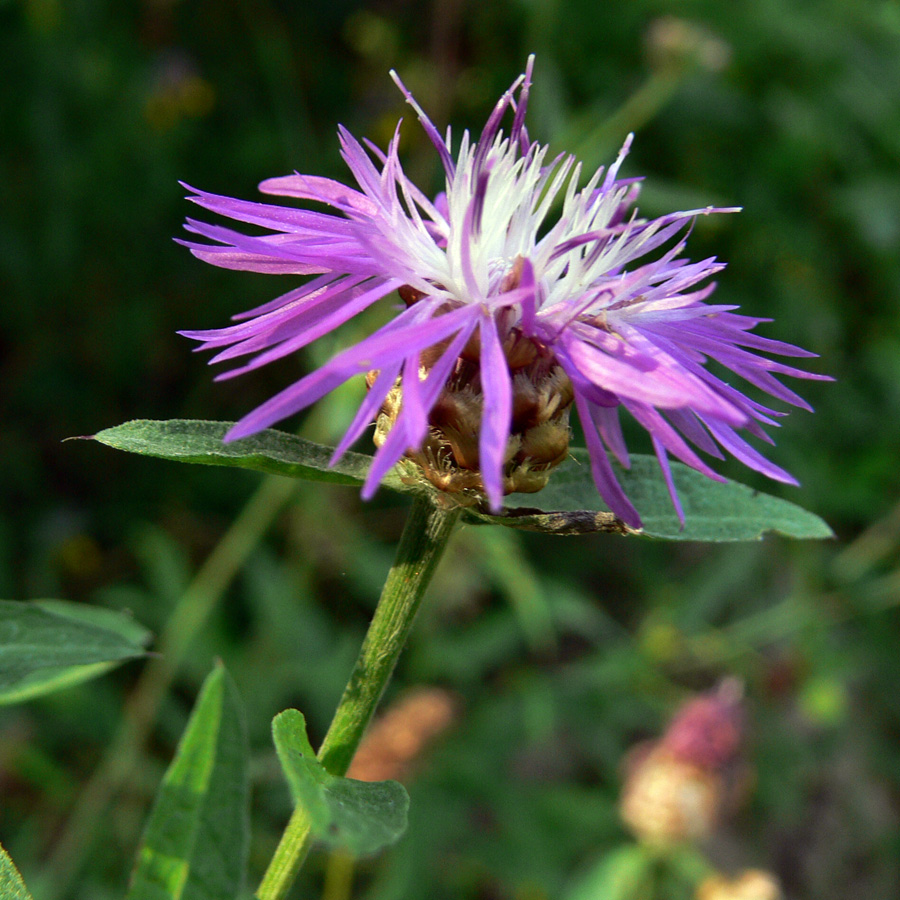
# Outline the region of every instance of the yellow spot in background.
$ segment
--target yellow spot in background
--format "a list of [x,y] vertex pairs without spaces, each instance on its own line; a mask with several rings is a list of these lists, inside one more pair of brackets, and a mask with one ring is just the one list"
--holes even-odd
[[144,117],[155,131],[169,131],[186,118],[200,118],[209,114],[215,106],[216,97],[214,88],[210,82],[197,74],[189,74],[177,80],[161,83],[147,99],[144,106]]
[[61,25],[62,17],[62,10],[59,0],[25,0],[25,16],[30,27],[37,33],[46,34],[56,30]]

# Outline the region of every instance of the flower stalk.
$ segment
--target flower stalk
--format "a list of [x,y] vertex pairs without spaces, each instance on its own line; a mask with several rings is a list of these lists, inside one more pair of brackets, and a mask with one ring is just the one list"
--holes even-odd
[[[430,498],[423,496],[415,500],[401,538],[395,558],[354,668],[317,757],[329,773],[336,776],[345,775],[395,667],[409,634],[422,599],[461,513],[461,508],[445,509],[434,504]],[[258,900],[282,900],[287,894],[306,858],[312,839],[308,818],[304,809],[299,805],[291,817],[257,892]]]

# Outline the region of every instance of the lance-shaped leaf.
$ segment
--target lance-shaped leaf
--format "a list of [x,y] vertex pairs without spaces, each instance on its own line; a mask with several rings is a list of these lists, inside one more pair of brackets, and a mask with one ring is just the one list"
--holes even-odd
[[27,890],[20,874],[11,859],[2,846],[0,846],[0,900],[32,900],[31,894]]
[[241,896],[244,886],[249,839],[249,786],[247,741],[240,700],[230,678],[220,663],[205,681],[173,761],[165,775],[149,819],[126,900],[229,900]]
[[[626,526],[604,505],[593,481],[587,450],[572,449],[568,460],[552,472],[548,486],[536,494],[513,494],[505,497],[503,514],[495,515],[474,507],[466,511],[466,520],[561,535],[603,532],[640,535],[660,539],[713,542],[757,540],[769,532],[802,539],[819,539],[834,536],[825,521],[790,502],[731,481],[717,482],[680,463],[671,462],[672,475],[685,512],[684,528],[678,520],[657,460],[654,456],[634,455],[628,471],[611,461],[624,491],[640,513],[645,527],[637,531]],[[333,449],[270,428],[249,438],[225,444],[221,440],[231,424],[188,420],[161,422],[139,420],[99,432],[94,439],[119,449],[180,461],[247,468],[299,478],[357,486],[363,483],[373,458],[365,454],[347,453],[333,469],[328,466]],[[440,493],[422,479],[416,482],[413,464],[403,461],[400,466],[406,477],[391,471],[382,482],[385,487],[402,492],[424,492],[435,496]]]
[[759,540],[764,534],[771,532],[794,538],[817,539],[833,537],[832,531],[822,519],[788,501],[762,493],[733,481],[717,482],[680,463],[671,463],[672,473],[685,513],[684,528],[679,522],[655,456],[633,455],[631,468],[626,471],[616,464],[616,475],[626,493],[640,513],[644,527],[638,533],[628,528],[612,514],[600,498],[593,484],[587,450],[576,448],[570,451],[570,458],[553,472],[546,488],[536,494],[512,494],[506,497],[504,515],[495,516],[472,509],[467,515],[469,521],[499,524],[530,530],[566,534],[606,531],[672,540],[715,542]]
[[38,602],[0,601],[0,705],[18,702],[83,681],[100,674],[122,661],[144,655],[144,646],[149,642],[149,632],[125,614],[82,604],[46,600]]
[[313,836],[331,848],[342,848],[357,856],[370,855],[395,842],[406,830],[409,800],[406,790],[396,781],[366,782],[330,775],[316,757],[308,740],[304,717],[299,711],[291,709],[280,713],[273,721],[273,736],[279,758],[295,801],[305,809]]
[[367,455],[349,452],[333,468],[328,465],[333,449],[284,432],[268,429],[251,437],[224,443],[223,438],[233,423],[196,420],[134,420],[99,432],[92,436],[94,440],[116,449],[174,461],[243,468],[307,480],[359,486],[364,482],[371,460]]

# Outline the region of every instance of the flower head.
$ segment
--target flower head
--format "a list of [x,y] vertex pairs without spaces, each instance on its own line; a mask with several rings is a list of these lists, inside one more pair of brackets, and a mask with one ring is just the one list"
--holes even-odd
[[[405,176],[398,157],[399,127],[385,152],[339,128],[341,151],[358,187],[320,177],[295,174],[262,181],[262,193],[326,204],[328,211],[245,201],[198,191],[189,199],[211,212],[270,230],[260,237],[188,219],[187,230],[216,243],[185,242],[196,256],[220,267],[313,277],[262,307],[237,315],[231,327],[182,333],[219,352],[211,362],[251,358],[220,378],[247,372],[304,347],[396,291],[406,305],[390,322],[258,407],[234,426],[226,440],[249,436],[307,407],[352,376],[368,373],[369,392],[334,455],[338,459],[374,420],[378,448],[362,495],[369,497],[392,466],[410,458],[435,485],[468,501],[485,497],[499,511],[504,493],[538,490],[568,451],[568,414],[573,404],[584,429],[596,485],[606,504],[627,524],[639,528],[641,519],[614,476],[607,449],[627,468],[629,461],[618,416],[623,408],[648,431],[679,516],[681,511],[669,468],[669,453],[713,479],[721,480],[694,449],[722,459],[724,450],[773,479],[796,483],[737,434],[739,429],[769,441],[761,426],[782,415],[745,396],[705,368],[712,359],[781,401],[809,408],[774,376],[819,377],[768,359],[763,352],[804,358],[815,354],[751,333],[760,321],[705,302],[715,285],[698,286],[724,266],[713,258],[694,263],[680,257],[691,222],[699,215],[737,210],[705,208],[644,220],[633,210],[640,179],[618,177],[632,137],[607,172],[601,168],[581,185],[581,166],[568,154],[548,159],[548,148],[530,140],[524,122],[534,60],[498,101],[477,141],[464,132],[454,152],[450,129],[443,138],[395,73],[391,74],[440,155],[447,189],[432,201]],[[508,136],[500,128],[506,112],[513,114]]]

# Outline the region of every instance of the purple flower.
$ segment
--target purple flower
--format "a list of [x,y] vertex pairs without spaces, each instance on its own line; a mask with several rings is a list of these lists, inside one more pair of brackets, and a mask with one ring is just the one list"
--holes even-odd
[[[823,378],[771,360],[761,353],[809,358],[813,353],[751,333],[761,320],[736,314],[734,306],[706,304],[715,284],[695,287],[724,266],[713,257],[694,263],[679,257],[695,216],[738,210],[705,208],[644,220],[633,211],[640,179],[617,177],[632,137],[607,172],[601,168],[580,187],[581,166],[568,154],[547,159],[547,148],[530,141],[524,122],[534,60],[499,100],[476,143],[465,131],[454,154],[449,128],[445,140],[395,74],[391,73],[440,156],[447,189],[432,201],[406,178],[398,157],[399,127],[385,153],[339,128],[341,152],[359,188],[297,173],[261,182],[263,193],[326,204],[328,211],[243,201],[196,190],[190,199],[208,211],[270,230],[260,237],[188,219],[187,230],[216,243],[185,243],[197,257],[218,266],[257,272],[313,276],[301,286],[256,309],[237,315],[229,328],[182,333],[218,352],[211,362],[251,358],[221,377],[233,377],[299,350],[397,290],[407,305],[390,322],[255,409],[232,428],[225,439],[245,438],[301,410],[353,376],[368,373],[369,392],[334,455],[337,460],[375,419],[377,451],[362,496],[370,497],[389,468],[412,458],[439,488],[487,500],[496,512],[506,492],[538,489],[568,450],[568,408],[574,403],[586,437],[594,480],[604,501],[628,525],[640,527],[640,517],[615,478],[607,449],[626,467],[630,464],[618,416],[622,407],[648,431],[679,517],[683,515],[671,477],[669,454],[715,480],[723,480],[695,452],[723,458],[723,450],[771,478],[796,484],[790,475],[767,460],[738,434],[739,428],[772,443],[760,425],[776,425],[777,412],[749,398],[705,368],[711,359],[777,399],[807,409],[807,404],[774,376]],[[508,110],[514,116],[508,137],[499,126]]]

